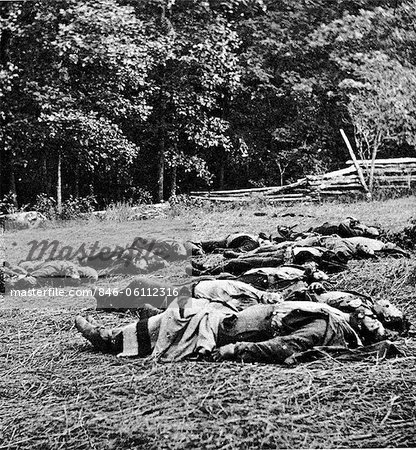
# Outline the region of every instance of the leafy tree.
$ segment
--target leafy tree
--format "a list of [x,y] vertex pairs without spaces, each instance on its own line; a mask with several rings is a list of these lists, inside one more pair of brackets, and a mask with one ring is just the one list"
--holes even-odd
[[372,160],[369,187],[372,191],[373,183],[374,161],[382,148],[388,144],[399,146],[405,143],[413,147],[416,146],[416,69],[404,66],[397,61],[391,59],[382,54],[374,54],[372,58],[362,63],[356,71],[363,81],[357,81],[350,79],[345,79],[340,85],[348,90],[348,96],[349,100],[348,109],[354,128],[356,145],[361,158]]
[[346,95],[349,120],[353,126],[357,150],[361,158],[372,160],[370,175],[370,190],[373,183],[374,162],[380,151],[393,148],[397,149],[404,145],[415,148],[416,114],[416,67],[412,64],[416,61],[409,51],[411,43],[415,44],[415,37],[409,26],[409,18],[416,18],[416,5],[412,2],[406,2],[396,8],[378,7],[370,11],[361,10],[357,15],[346,14],[343,18],[328,24],[315,33],[315,46],[330,48],[330,58],[337,65],[340,80],[339,87]]
[[136,14],[147,22],[148,39],[162,44],[154,48],[154,58],[160,62],[149,72],[150,87],[147,97],[153,111],[142,133],[148,149],[157,154],[157,189],[158,200],[164,199],[165,189],[165,168],[170,170],[171,182],[169,195],[175,195],[176,191],[178,170],[185,172],[193,171],[201,178],[208,182],[213,178],[206,164],[207,155],[210,150],[220,149],[224,152],[231,152],[234,147],[230,137],[227,113],[227,104],[239,88],[240,76],[237,55],[239,39],[232,26],[225,19],[221,13],[217,14],[208,2],[186,1],[145,1],[136,6]]
[[87,2],[69,0],[55,3],[31,2],[8,5],[9,16],[6,24],[10,32],[9,57],[14,71],[5,77],[10,86],[5,99],[4,119],[7,123],[3,143],[20,133],[21,139],[17,152],[28,160],[28,171],[37,172],[36,161],[41,158],[44,168],[51,159],[57,164],[63,157],[63,162],[77,161],[75,167],[82,167],[86,173],[101,161],[131,161],[138,148],[126,137],[123,128],[123,120],[145,120],[149,110],[143,98],[143,87],[145,83],[147,58],[144,34],[136,33],[141,28],[131,8],[119,6],[114,0]]
[[1,173],[0,190],[17,194],[20,202],[32,201],[37,193],[67,197],[95,193],[103,201],[119,200],[147,188],[160,200],[198,185],[227,186],[265,185],[286,183],[306,174],[339,165],[347,157],[338,131],[341,125],[355,132],[357,147],[363,155],[394,154],[414,147],[414,69],[416,62],[414,23],[416,16],[416,4],[410,1],[354,0],[275,1],[271,0],[66,0],[48,3],[39,0],[31,2],[1,2],[0,19],[0,160]]

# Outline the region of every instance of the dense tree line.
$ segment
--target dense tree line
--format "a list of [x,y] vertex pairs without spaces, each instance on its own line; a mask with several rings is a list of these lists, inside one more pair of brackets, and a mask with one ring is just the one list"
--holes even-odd
[[306,173],[316,173],[339,166],[349,157],[339,133],[339,127],[347,131],[360,157],[385,156],[410,156],[415,153],[416,119],[416,1],[352,0],[124,0],[62,0],[55,2],[39,1],[1,2],[0,75],[0,138],[1,196],[16,192],[19,203],[33,202],[37,194],[43,193],[58,199],[94,194],[103,202],[125,199],[138,199],[148,190],[156,200],[187,192],[190,188],[256,186],[286,183]]

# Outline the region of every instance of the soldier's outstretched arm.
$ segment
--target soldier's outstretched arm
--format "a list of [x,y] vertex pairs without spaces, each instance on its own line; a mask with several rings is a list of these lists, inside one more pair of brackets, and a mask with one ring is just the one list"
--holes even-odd
[[218,361],[227,359],[238,360],[246,362],[265,362],[282,363],[293,354],[305,351],[314,347],[324,345],[324,342],[327,330],[327,320],[323,318],[317,318],[289,334],[284,336],[278,336],[268,340],[260,342],[240,342],[221,347],[214,353],[214,359]]

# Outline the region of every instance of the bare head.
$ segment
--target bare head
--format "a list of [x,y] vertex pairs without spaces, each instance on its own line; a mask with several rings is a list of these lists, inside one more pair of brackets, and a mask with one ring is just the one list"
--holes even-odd
[[374,302],[373,309],[377,317],[388,329],[399,332],[401,334],[406,334],[410,327],[410,323],[405,316],[405,314],[388,300],[386,299],[381,299]]
[[305,276],[313,282],[328,281],[329,277],[326,273],[318,269],[316,262],[311,262],[304,263],[303,266],[305,269]]
[[368,308],[361,306],[356,309],[351,315],[350,323],[353,328],[357,331],[364,344],[365,345],[369,345],[387,338],[386,337],[387,333],[382,323],[378,320],[376,315]]

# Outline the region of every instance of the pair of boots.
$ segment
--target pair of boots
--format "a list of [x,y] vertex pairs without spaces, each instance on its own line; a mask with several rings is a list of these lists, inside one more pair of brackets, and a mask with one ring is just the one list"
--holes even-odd
[[[78,331],[98,350],[107,353],[121,353],[123,350],[123,333],[122,328],[116,328],[112,329],[106,328],[98,323],[91,315],[86,318],[78,315],[75,320],[75,325]],[[141,321],[146,321],[150,318],[163,312],[164,311],[149,304],[146,304],[137,310]]]
[[89,315],[86,320],[83,316],[77,316],[75,320],[75,325],[78,331],[98,350],[107,353],[118,353],[122,351],[123,340],[121,329],[108,329],[98,323]]

